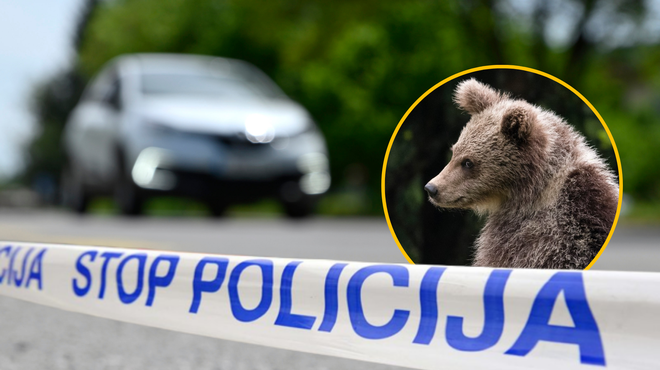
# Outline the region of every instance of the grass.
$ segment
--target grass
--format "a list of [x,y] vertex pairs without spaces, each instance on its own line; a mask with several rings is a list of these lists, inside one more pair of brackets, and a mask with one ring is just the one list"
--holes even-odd
[[[335,216],[360,216],[369,214],[373,202],[360,192],[345,191],[330,193],[321,198],[317,207],[316,215]],[[191,199],[167,196],[151,198],[145,205],[144,214],[149,216],[160,217],[208,217],[210,213],[208,208],[204,203]],[[274,199],[266,199],[253,203],[232,205],[227,211],[227,217],[248,217],[271,218],[284,217],[284,212],[279,202]],[[100,215],[118,215],[119,211],[111,198],[107,197],[93,198],[89,206],[89,213]]]
[[621,222],[629,224],[660,224],[660,200],[643,201],[636,202],[629,206],[627,210],[624,208],[621,214],[620,219]]
[[[207,217],[211,214],[208,208],[204,203],[198,201],[185,198],[173,197],[155,197],[148,200],[144,207],[144,214],[148,216],[157,217]],[[282,212],[280,206],[273,200],[265,200],[251,204],[231,206],[227,211],[227,215],[231,217],[278,217]],[[116,215],[120,213],[113,200],[107,197],[99,197],[92,200],[89,206],[89,212],[93,214],[102,215]]]

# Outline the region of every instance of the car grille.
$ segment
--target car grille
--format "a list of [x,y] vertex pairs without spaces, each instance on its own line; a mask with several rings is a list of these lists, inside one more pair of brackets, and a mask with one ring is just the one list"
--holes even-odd
[[253,143],[249,141],[246,137],[237,135],[231,136],[215,136],[215,141],[219,143],[226,147],[237,148],[248,148],[256,150],[259,148],[263,148],[267,146],[261,143]]

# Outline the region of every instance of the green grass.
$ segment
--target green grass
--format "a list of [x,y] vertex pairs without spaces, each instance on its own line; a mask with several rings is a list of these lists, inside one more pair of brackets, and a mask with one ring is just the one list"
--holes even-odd
[[[148,200],[144,207],[144,214],[148,216],[157,217],[208,217],[210,214],[208,207],[203,203],[198,201],[185,198],[173,197],[155,197]],[[274,200],[267,199],[262,201],[250,204],[244,204],[231,206],[227,211],[227,216],[232,217],[278,217],[282,215],[282,210],[279,204]],[[102,215],[116,215],[120,213],[112,199],[108,197],[99,197],[93,199],[89,206],[89,212],[93,214]]]
[[[372,203],[363,193],[354,191],[333,192],[321,198],[317,207],[316,215],[335,216],[357,216],[369,214]],[[202,202],[184,198],[163,196],[150,199],[145,205],[144,214],[155,217],[208,217],[210,213],[208,207]],[[265,199],[254,203],[233,205],[227,211],[227,217],[256,217],[271,218],[284,217],[284,212],[279,202],[274,199]],[[93,199],[89,206],[89,213],[100,215],[116,215],[120,213],[111,197],[99,197]]]
[[660,224],[660,200],[640,201],[634,203],[629,211],[624,214],[621,214],[620,221],[624,223],[635,224]]
[[[206,217],[209,213],[207,207],[202,203],[183,198],[169,197],[156,197],[147,201],[144,207],[144,214],[149,216],[162,217]],[[115,215],[120,213],[112,199],[108,197],[99,197],[93,199],[89,206],[89,212],[93,214],[102,215]]]
[[265,200],[250,204],[243,204],[231,206],[227,211],[227,215],[231,217],[258,217],[269,218],[284,217],[283,211],[281,206],[275,199],[263,199]]
[[349,216],[368,215],[371,208],[371,203],[367,197],[362,192],[336,192],[325,195],[320,201],[317,208],[317,214],[332,216]]

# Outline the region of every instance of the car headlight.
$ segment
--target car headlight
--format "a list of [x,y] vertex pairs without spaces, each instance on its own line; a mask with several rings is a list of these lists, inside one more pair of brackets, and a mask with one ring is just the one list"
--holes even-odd
[[269,117],[259,114],[251,114],[246,117],[244,124],[245,126],[245,135],[248,140],[253,143],[269,143],[274,140],[275,135],[274,128]]

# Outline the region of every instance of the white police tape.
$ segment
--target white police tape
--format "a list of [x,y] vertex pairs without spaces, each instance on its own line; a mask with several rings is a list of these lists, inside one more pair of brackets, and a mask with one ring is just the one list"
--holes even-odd
[[366,263],[229,256],[128,249],[0,242],[0,294],[58,308],[127,322],[219,338],[307,352],[422,369],[593,369],[602,367],[616,369],[651,369],[660,367],[660,274],[582,271],[520,270]]

